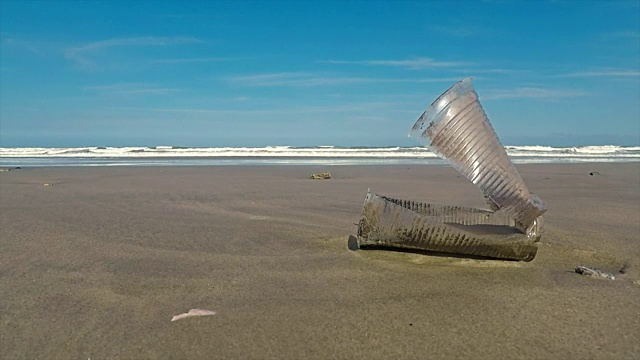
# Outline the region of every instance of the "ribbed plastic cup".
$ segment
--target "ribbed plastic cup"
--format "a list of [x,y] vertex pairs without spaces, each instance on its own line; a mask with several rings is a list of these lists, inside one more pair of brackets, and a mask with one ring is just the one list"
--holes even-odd
[[362,217],[358,225],[357,239],[358,247],[365,248],[385,247],[420,250],[524,261],[530,261],[534,259],[540,234],[533,236],[524,233],[512,226],[514,222],[505,213],[465,207],[432,204],[415,201],[390,198],[369,192],[364,201]]
[[466,78],[450,88],[434,101],[419,118],[409,134],[436,154],[450,162],[453,167],[463,174],[472,182],[480,188],[492,210],[501,210],[510,216],[515,222],[514,226],[530,236],[537,236],[542,224],[539,218],[546,210],[545,204],[535,195],[530,193],[524,182],[510,160],[487,117],[479,101],[470,78]]

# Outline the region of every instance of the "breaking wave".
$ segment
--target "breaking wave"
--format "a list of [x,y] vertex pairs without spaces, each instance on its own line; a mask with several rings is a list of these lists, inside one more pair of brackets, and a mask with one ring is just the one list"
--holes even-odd
[[[91,147],[69,148],[0,148],[0,164],[27,163],[37,166],[71,165],[172,165],[195,164],[365,164],[439,163],[439,158],[425,147],[342,147],[325,145],[314,147],[274,146],[260,147],[214,147],[204,148],[173,146],[135,147]],[[640,146],[629,147],[609,145],[601,146],[561,147],[539,146],[505,146],[507,153],[515,163],[594,162],[619,162],[640,161]]]

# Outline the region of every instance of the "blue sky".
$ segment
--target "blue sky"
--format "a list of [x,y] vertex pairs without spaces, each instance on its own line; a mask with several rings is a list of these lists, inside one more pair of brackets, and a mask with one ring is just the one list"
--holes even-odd
[[142,145],[217,146],[316,145],[371,146],[417,145],[407,134],[416,119],[437,96],[461,78],[472,76],[482,103],[503,143],[511,145],[640,145],[640,1],[467,1],[340,1],[134,2],[47,1],[1,0],[0,5],[0,141],[1,147],[28,146],[115,146]]

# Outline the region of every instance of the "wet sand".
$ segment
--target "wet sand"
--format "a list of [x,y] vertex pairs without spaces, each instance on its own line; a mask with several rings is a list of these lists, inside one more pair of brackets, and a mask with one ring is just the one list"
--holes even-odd
[[[443,204],[485,207],[480,191],[450,168],[437,166],[287,167],[278,166],[115,168],[58,168],[24,169],[0,173],[0,348],[4,359],[284,358],[549,359],[553,358],[624,359],[640,358],[640,163],[601,164],[525,165],[517,167],[531,190],[541,196],[549,206],[537,257],[530,263],[387,251],[348,250],[348,238],[355,233],[367,188],[381,195]],[[575,274],[576,265],[593,266],[617,274],[614,281]],[[171,321],[172,317],[194,309],[213,310],[216,315]],[[308,180],[310,174],[330,170],[333,180]]]

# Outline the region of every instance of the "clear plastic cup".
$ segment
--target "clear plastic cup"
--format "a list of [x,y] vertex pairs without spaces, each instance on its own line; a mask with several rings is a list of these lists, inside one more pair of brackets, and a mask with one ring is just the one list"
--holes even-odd
[[457,206],[439,205],[387,197],[368,192],[363,208],[363,215],[358,226],[358,245],[362,247],[381,246],[473,255],[497,258],[530,261],[535,257],[543,225],[542,215],[547,209],[540,199],[529,191],[504,149],[479,102],[471,80],[467,78],[455,84],[432,103],[416,122],[409,135],[417,139],[447,161],[482,190],[490,209],[479,209]]
[[547,210],[545,204],[535,195],[530,192],[505,151],[479,101],[470,78],[466,78],[447,90],[427,108],[414,125],[409,135],[428,147],[435,153],[448,161],[460,172],[481,189],[490,207],[494,210],[503,211],[516,221],[516,226],[523,231],[537,231],[539,221],[535,221]]
[[358,225],[357,242],[360,248],[399,248],[471,255],[485,257],[524,261],[531,261],[535,257],[540,234],[533,236],[524,233],[513,226],[514,222],[506,213],[458,206],[438,205],[408,200],[394,199],[369,192],[364,200],[363,215]]

